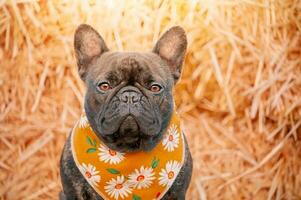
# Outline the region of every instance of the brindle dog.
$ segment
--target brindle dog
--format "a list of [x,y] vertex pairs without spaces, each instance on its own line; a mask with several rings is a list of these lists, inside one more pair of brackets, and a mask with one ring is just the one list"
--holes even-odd
[[[110,52],[101,36],[91,26],[83,24],[78,27],[75,34],[74,44],[80,78],[86,83],[87,91],[85,97],[85,111],[89,122],[93,130],[102,141],[109,147],[114,150],[122,152],[145,151],[149,151],[153,149],[163,137],[173,112],[173,100],[172,91],[173,87],[178,80],[180,76],[187,45],[186,35],[183,29],[177,26],[170,29],[160,38],[151,52],[142,53],[134,52]],[[86,181],[78,169],[74,162],[70,146],[70,136],[66,143],[61,157],[60,168],[63,190],[60,194],[60,199],[74,200],[97,199],[102,199]],[[186,151],[184,164],[174,183],[162,199],[185,199],[186,191],[190,182],[192,170],[192,158],[185,138]]]

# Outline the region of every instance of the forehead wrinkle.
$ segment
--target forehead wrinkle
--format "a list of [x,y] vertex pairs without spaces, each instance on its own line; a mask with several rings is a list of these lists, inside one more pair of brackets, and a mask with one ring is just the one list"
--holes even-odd
[[138,82],[140,81],[139,78],[142,77],[137,75],[143,73],[143,66],[142,64],[137,57],[133,54],[134,55],[127,53],[120,57],[118,64],[118,70],[127,82],[130,83]]

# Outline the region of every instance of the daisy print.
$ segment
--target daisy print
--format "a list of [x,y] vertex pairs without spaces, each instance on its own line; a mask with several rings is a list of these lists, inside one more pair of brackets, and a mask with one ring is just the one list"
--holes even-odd
[[162,142],[165,150],[167,150],[169,152],[174,151],[174,149],[178,147],[179,143],[179,135],[176,125],[173,124],[168,130],[168,132],[165,136]]
[[120,196],[122,200],[123,199],[129,195],[132,191],[132,190],[129,186],[128,182],[126,181],[124,176],[123,175],[121,176],[117,176],[117,178],[116,179],[112,178],[111,180],[107,182],[105,188],[104,186],[105,192],[109,194],[111,198],[118,199]]
[[80,128],[84,128],[88,126],[88,120],[86,116],[81,116],[80,120],[79,121],[79,126]]
[[181,168],[181,166],[179,162],[175,161],[168,161],[164,170],[164,167],[159,174],[160,175],[159,180],[159,184],[165,186],[171,186],[173,182],[178,174]]
[[124,158],[124,153],[119,152],[112,150],[105,146],[106,145],[101,144],[99,148],[98,148],[100,152],[98,154],[100,160],[106,163],[115,164],[117,164],[121,162]]
[[97,186],[98,182],[100,181],[101,177],[99,174],[98,176],[99,172],[100,171],[96,171],[96,170],[95,166],[94,166],[90,164],[86,165],[87,164],[83,163],[79,166],[79,168],[81,172],[90,184],[94,186]]
[[152,168],[150,168],[142,166],[139,170],[137,169],[135,169],[135,171],[129,175],[129,184],[133,187],[138,189],[147,188],[150,186],[155,178],[154,175],[155,175]]

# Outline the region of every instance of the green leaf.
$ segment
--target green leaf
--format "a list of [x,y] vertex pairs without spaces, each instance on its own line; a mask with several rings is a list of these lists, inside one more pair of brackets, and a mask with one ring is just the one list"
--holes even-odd
[[141,200],[141,197],[137,195],[133,194],[133,195],[132,199],[135,200]]
[[151,166],[154,170],[158,165],[160,160],[155,158],[154,158],[152,162]]
[[86,153],[91,153],[96,152],[97,149],[95,148],[90,148],[88,149],[87,149]]
[[108,168],[107,171],[112,174],[119,174],[121,173],[117,170],[113,168]]
[[86,136],[86,141],[89,145],[93,146],[91,138],[88,136]]
[[154,157],[152,161],[152,165],[155,160],[156,162],[156,157]]
[[94,139],[93,142],[93,146],[96,147],[96,139]]

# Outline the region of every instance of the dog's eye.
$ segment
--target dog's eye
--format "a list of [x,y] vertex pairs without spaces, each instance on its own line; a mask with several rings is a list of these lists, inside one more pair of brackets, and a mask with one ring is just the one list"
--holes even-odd
[[98,89],[102,91],[106,91],[112,89],[112,88],[109,84],[108,82],[103,82],[98,84]]
[[150,88],[151,91],[153,92],[157,92],[161,91],[162,87],[158,84],[152,84]]

